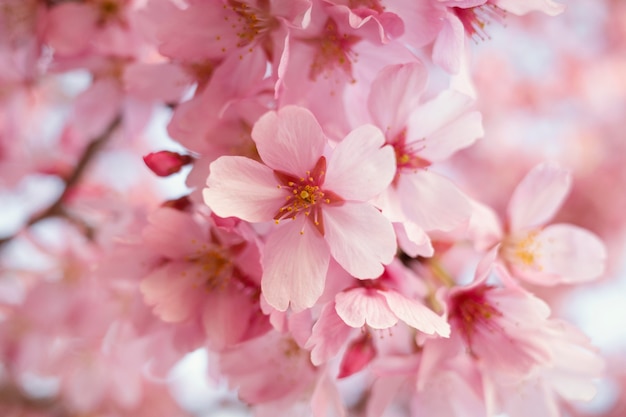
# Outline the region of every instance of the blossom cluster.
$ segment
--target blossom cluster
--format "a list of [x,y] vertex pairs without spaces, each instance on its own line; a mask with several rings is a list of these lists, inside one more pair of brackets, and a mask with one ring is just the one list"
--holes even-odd
[[[606,244],[574,216],[564,220],[558,216],[573,187],[573,173],[566,165],[550,159],[530,166],[508,189],[502,186],[507,167],[485,164],[467,151],[489,145],[480,104],[483,80],[473,72],[472,49],[490,36],[489,27],[530,14],[561,15],[564,5],[546,0],[0,0],[0,185],[17,188],[34,177],[56,178],[58,195],[27,215],[16,233],[0,240],[2,255],[0,290],[0,412],[10,416],[186,416],[162,382],[172,367],[189,353],[202,348],[209,352],[211,380],[224,381],[257,416],[558,416],[574,401],[592,399],[605,362],[582,331],[553,312],[559,291],[604,277],[607,260]],[[163,198],[148,184],[157,177],[183,176],[188,192]],[[158,112],[166,115],[166,134],[177,146],[168,148],[149,139]],[[53,385],[41,391],[36,382],[47,381]],[[141,169],[136,183],[125,178]],[[496,159],[495,151],[478,154]],[[499,199],[486,198],[492,189]]]

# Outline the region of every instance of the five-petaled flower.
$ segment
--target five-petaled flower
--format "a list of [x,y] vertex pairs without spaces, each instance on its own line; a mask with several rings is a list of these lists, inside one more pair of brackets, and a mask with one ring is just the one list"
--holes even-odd
[[360,279],[377,278],[383,271],[383,265],[391,263],[397,248],[395,235],[390,221],[375,207],[368,202],[386,189],[394,178],[396,167],[393,147],[385,145],[383,133],[372,125],[361,126],[350,133],[334,149],[330,149],[329,143],[314,115],[304,108],[289,106],[267,113],[253,126],[252,135],[263,163],[247,158],[236,156],[223,156],[212,163],[204,195],[205,203],[218,215],[224,217],[237,217],[249,222],[263,222],[273,220],[277,225],[267,236],[262,255],[263,274],[262,289],[264,297],[274,308],[284,311],[291,305],[295,311],[313,306],[323,292],[326,274],[331,256],[350,274]]

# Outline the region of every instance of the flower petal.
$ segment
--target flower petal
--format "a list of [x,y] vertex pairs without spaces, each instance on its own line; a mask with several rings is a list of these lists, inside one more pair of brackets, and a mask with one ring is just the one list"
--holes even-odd
[[384,146],[385,140],[381,131],[373,125],[366,125],[358,128],[349,133],[346,137],[334,150],[329,160],[324,188],[332,191],[347,200],[366,201],[381,193],[392,181],[396,170],[395,155],[391,146]]
[[534,167],[517,186],[512,196],[507,209],[509,220],[509,227],[511,232],[543,225],[552,218],[560,207],[569,192],[571,185],[571,177],[570,172],[553,163],[543,163]]
[[438,315],[421,303],[415,300],[410,299],[395,291],[379,291],[380,294],[384,296],[391,311],[401,320],[410,326],[426,334],[438,334],[444,337],[449,337],[450,333],[450,327],[444,318]]
[[425,148],[420,151],[419,156],[432,162],[446,159],[455,152],[472,144],[475,140],[483,135],[481,115],[477,112],[468,112],[475,100],[468,95],[452,90],[446,90],[441,93],[431,100],[422,104],[411,113],[408,123],[408,137],[412,140],[424,139],[422,143]]
[[388,138],[393,137],[405,128],[409,113],[417,106],[421,95],[425,88],[428,74],[424,66],[420,61],[411,63],[387,66],[378,74],[377,78],[373,81],[368,99],[368,108],[373,121],[378,126],[384,131]]
[[351,328],[337,315],[334,301],[326,304],[322,310],[319,318],[313,327],[311,336],[307,342],[305,347],[311,349],[311,361],[316,367],[328,361],[338,354],[342,347],[347,341],[351,332]]
[[323,291],[330,258],[328,246],[319,232],[315,229],[304,218],[285,222],[287,223],[279,226],[270,234],[264,247],[261,261],[263,266],[262,287],[263,294],[268,303],[278,310],[285,311],[290,303],[296,312],[306,308],[312,307],[321,295]]
[[548,15],[553,16],[560,14],[565,10],[565,5],[549,0],[496,0],[496,5],[502,9],[517,15],[523,15],[532,11],[540,11]]
[[204,202],[220,217],[237,217],[250,222],[261,222],[271,220],[285,201],[285,191],[277,188],[278,182],[272,170],[260,163],[249,158],[237,156],[226,156],[216,159],[210,166],[211,172],[207,180],[208,187],[203,190]]
[[327,141],[321,127],[312,113],[305,108],[294,106],[287,106],[277,111],[271,111],[262,116],[254,125],[251,135],[257,146],[258,153],[265,164],[274,169],[298,176],[304,175],[307,170],[311,170],[323,152]]
[[332,256],[344,269],[357,278],[375,278],[381,275],[384,269],[381,264],[388,264],[393,260],[397,247],[395,235],[392,224],[381,214],[379,210],[368,204],[347,202],[339,206],[329,206],[324,209],[324,220],[325,234]]
[[441,67],[449,73],[454,74],[459,72],[461,65],[461,59],[464,54],[466,38],[465,31],[462,23],[458,17],[452,13],[446,13],[442,21],[441,29],[434,43],[432,56],[433,62]]
[[426,231],[436,230],[449,231],[468,221],[471,215],[471,207],[468,200],[452,182],[444,177],[426,170],[419,170],[413,173],[401,175],[398,184],[399,190],[398,195],[405,196],[402,202],[403,208],[407,218],[415,223]]
[[560,283],[578,283],[590,281],[599,277],[604,273],[607,254],[605,246],[597,236],[585,229],[569,224],[554,224],[543,229],[537,236],[538,255],[537,260],[539,271],[528,273],[524,275],[527,279],[537,284],[546,285],[552,285]]
[[336,312],[347,325],[356,328],[363,327],[366,323],[371,327],[377,329],[383,329],[391,327],[397,323],[398,319],[390,309],[384,297],[377,291],[364,288],[356,288],[344,292],[338,293],[335,298],[336,305],[335,306]]

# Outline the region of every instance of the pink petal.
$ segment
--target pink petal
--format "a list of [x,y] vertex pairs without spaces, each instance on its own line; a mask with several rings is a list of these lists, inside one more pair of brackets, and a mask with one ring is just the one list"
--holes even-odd
[[379,291],[380,294],[384,296],[391,311],[401,320],[410,326],[427,334],[438,334],[444,337],[449,337],[450,333],[450,327],[444,318],[438,315],[421,303],[415,300],[410,299],[395,291]]
[[451,13],[446,13],[441,29],[434,43],[432,56],[433,62],[441,67],[449,73],[454,74],[459,72],[461,65],[461,60],[463,56],[465,47],[465,31],[462,23],[458,17]]
[[[206,292],[203,302],[202,321],[211,349],[220,350],[228,346],[241,341],[252,320],[251,315],[254,311],[254,306],[249,296],[234,286],[231,285],[222,290],[216,291]],[[199,292],[203,289],[197,289]]]
[[181,260],[190,255],[195,254],[202,244],[207,242],[208,238],[206,231],[202,228],[198,227],[198,223],[187,213],[169,208],[159,208],[149,215],[148,220],[150,224],[144,230],[142,234],[144,243],[148,249],[168,259],[177,260]]
[[348,377],[362,370],[375,358],[377,353],[371,336],[367,333],[364,333],[359,339],[352,341],[346,350],[339,367],[339,373],[337,377],[339,379]]
[[79,53],[86,48],[93,39],[97,31],[96,25],[98,18],[98,13],[96,8],[86,4],[73,3],[68,3],[60,4],[50,9],[46,17],[45,32],[45,37],[48,44],[54,49],[55,53],[66,55]]
[[326,304],[322,310],[319,318],[313,327],[311,336],[306,344],[306,348],[312,348],[311,353],[311,362],[316,366],[323,364],[338,354],[341,348],[347,341],[351,333],[351,327],[348,327],[344,321],[336,314],[335,301]]
[[469,220],[471,213],[471,207],[467,199],[450,180],[432,172],[424,170],[420,170],[414,173],[401,175],[398,185],[400,196],[404,196],[402,202],[406,217],[426,231],[435,230],[449,231]]
[[423,138],[423,148],[420,152],[420,156],[430,161],[438,161],[446,159],[457,151],[471,145],[475,140],[483,135],[482,123],[480,113],[468,111],[474,103],[474,99],[467,95],[451,90],[446,90],[441,93],[431,100],[422,104],[412,112],[408,121],[408,135],[413,140]]
[[399,245],[404,252],[411,257],[415,257],[419,256],[426,257],[431,257],[435,253],[429,236],[418,226],[415,223],[409,222],[404,223],[394,223],[394,230],[395,230]]
[[[454,92],[449,92],[449,96],[453,96],[458,99],[457,103],[452,103],[451,100],[446,100],[446,105],[447,111],[438,113],[440,118],[446,115],[450,118],[442,121],[443,126],[430,135],[426,136],[423,143],[424,149],[420,151],[420,156],[432,162],[441,161],[447,159],[453,154],[459,150],[466,148],[473,144],[476,140],[484,135],[482,124],[482,117],[480,113],[475,111],[462,114],[453,114],[454,105],[461,101],[468,105],[468,96]],[[467,109],[467,105],[457,109],[461,112],[463,112]]]
[[428,74],[421,61],[412,63],[387,66],[380,72],[372,84],[368,100],[368,108],[373,122],[383,130],[388,138],[393,137],[405,127],[409,114],[417,105],[426,85]]
[[543,163],[534,167],[517,186],[508,205],[509,229],[514,231],[541,226],[550,220],[561,206],[571,187],[571,177],[570,172],[553,163]]
[[541,231],[537,237],[538,247],[538,262],[540,269],[537,274],[527,275],[536,284],[550,285],[560,283],[579,283],[593,280],[600,277],[604,273],[607,254],[603,242],[594,234],[577,226],[566,224],[555,224],[547,227]]
[[560,14],[565,10],[565,5],[557,3],[551,0],[496,0],[496,5],[501,8],[516,15],[523,15],[532,11],[540,11],[548,15],[553,16]]
[[347,202],[339,206],[329,206],[324,209],[324,223],[326,240],[330,248],[330,252],[335,260],[352,275],[358,278],[375,278],[381,275],[384,269],[382,264],[388,264],[393,260],[397,247],[395,235],[392,225],[378,210],[369,204]]
[[297,311],[312,307],[321,295],[323,291],[330,258],[328,247],[322,236],[303,218],[289,221],[272,231],[265,245],[262,256],[263,273],[262,282],[262,293],[269,304],[278,310],[285,311],[291,303],[293,309]]
[[474,200],[469,200],[472,207],[472,213],[467,231],[471,241],[473,242],[475,249],[482,252],[489,249],[502,240],[503,233],[501,224],[497,214],[489,207]]
[[356,328],[362,327],[366,324],[375,329],[385,329],[393,326],[399,321],[388,305],[385,298],[377,291],[364,288],[356,288],[351,290],[339,293],[335,297],[336,304],[335,308],[338,315],[349,326]]
[[141,282],[140,288],[146,304],[154,306],[154,313],[165,322],[179,322],[188,319],[196,307],[197,309],[197,300],[186,300],[186,295],[192,288],[193,282],[188,276],[193,273],[186,270],[184,264],[176,262],[157,269],[145,277]]
[[216,159],[210,166],[211,172],[207,180],[207,187],[203,191],[204,202],[220,217],[237,217],[250,222],[261,222],[271,220],[284,202],[285,191],[277,188],[279,182],[275,177],[272,170],[260,163],[249,158],[237,156],[226,156]]
[[373,125],[365,125],[354,130],[336,147],[329,160],[324,187],[334,192],[346,200],[367,201],[379,194],[389,186],[395,174],[396,168],[395,155],[392,146],[384,146],[385,140],[381,131]]
[[185,92],[191,85],[193,81],[188,73],[179,65],[171,63],[160,63],[152,64],[136,62],[127,66],[124,72],[123,78],[126,91],[133,96],[146,100],[152,101],[179,102]]
[[304,175],[307,170],[311,170],[323,152],[327,141],[320,126],[315,117],[310,111],[304,108],[295,106],[286,106],[277,112],[273,111],[267,113],[260,118],[254,126],[251,135],[257,146],[258,152],[261,158],[270,168],[298,176]]

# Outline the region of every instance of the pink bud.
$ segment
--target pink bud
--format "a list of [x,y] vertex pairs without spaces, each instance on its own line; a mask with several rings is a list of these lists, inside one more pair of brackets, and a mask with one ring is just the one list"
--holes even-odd
[[376,355],[376,350],[372,342],[371,334],[367,333],[360,338],[351,343],[343,357],[340,367],[338,378],[342,378],[347,377],[362,370]]
[[182,155],[178,153],[170,151],[161,151],[157,152],[151,153],[143,157],[145,164],[157,175],[163,177],[179,172],[182,167],[192,162],[193,158],[189,155]]

